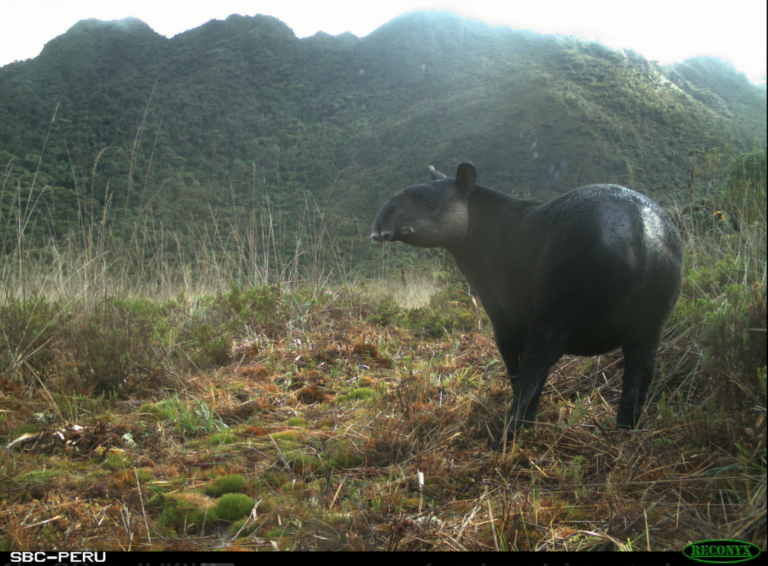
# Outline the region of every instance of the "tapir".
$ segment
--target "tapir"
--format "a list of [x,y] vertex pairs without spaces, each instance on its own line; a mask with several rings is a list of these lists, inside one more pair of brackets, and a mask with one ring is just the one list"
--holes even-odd
[[507,368],[514,395],[502,438],[535,421],[539,400],[550,369],[564,354],[593,357],[621,346],[625,364],[616,420],[618,428],[637,428],[652,379],[661,334],[681,291],[683,248],[679,233],[658,204],[638,192],[613,184],[591,185],[575,189],[545,203],[520,200],[476,184],[477,168],[466,161],[458,165],[455,180],[429,167],[431,181],[405,188],[385,204],[376,217],[371,237],[374,242],[401,242],[420,248],[444,248],[449,252],[490,318],[497,347]]

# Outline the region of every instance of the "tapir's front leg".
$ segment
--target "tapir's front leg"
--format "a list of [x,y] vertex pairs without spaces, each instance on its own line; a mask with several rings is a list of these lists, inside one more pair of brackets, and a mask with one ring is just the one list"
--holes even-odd
[[505,364],[511,384],[514,388],[514,378],[518,373],[521,358],[526,339],[527,333],[525,328],[511,322],[494,322],[493,326],[495,340],[499,351]]
[[550,369],[559,359],[563,353],[564,336],[558,327],[548,326],[533,326],[528,333],[520,361],[518,373],[514,385],[513,402],[505,420],[505,431],[513,432],[528,424],[535,422],[541,393],[545,384]]

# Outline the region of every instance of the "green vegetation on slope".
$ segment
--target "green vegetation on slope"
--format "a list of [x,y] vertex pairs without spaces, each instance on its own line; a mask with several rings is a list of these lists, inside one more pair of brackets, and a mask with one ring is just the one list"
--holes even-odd
[[20,223],[31,242],[61,241],[76,233],[123,241],[139,238],[146,255],[169,261],[194,251],[200,233],[214,228],[232,254],[238,238],[281,250],[288,261],[298,245],[326,230],[321,258],[344,256],[348,265],[361,265],[373,257],[367,238],[375,211],[396,190],[424,179],[428,163],[450,172],[461,159],[477,163],[484,185],[541,199],[588,182],[619,182],[660,198],[674,198],[686,189],[691,170],[689,152],[728,146],[736,153],[766,146],[765,94],[719,60],[697,59],[666,69],[631,52],[617,52],[594,44],[489,26],[441,13],[413,13],[395,19],[364,38],[321,34],[299,41],[285,25],[272,18],[231,16],[225,21],[214,21],[167,40],[136,19],[117,22],[82,21],[47,45],[38,58],[0,68],[0,162],[6,165],[0,202],[0,235],[5,252],[15,249]]

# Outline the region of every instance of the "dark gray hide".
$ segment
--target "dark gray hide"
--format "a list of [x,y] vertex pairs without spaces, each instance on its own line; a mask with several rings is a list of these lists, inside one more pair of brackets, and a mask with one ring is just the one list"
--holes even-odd
[[453,180],[430,167],[431,182],[406,188],[391,199],[378,213],[371,238],[376,242],[401,241],[413,246],[447,248],[483,305],[493,325],[496,342],[508,370],[515,394],[506,422],[512,431],[535,419],[539,400],[549,370],[563,354],[592,356],[621,346],[626,362],[617,416],[618,427],[636,428],[651,382],[662,331],[681,290],[682,245],[678,232],[657,204],[637,192],[615,185],[595,185],[578,188],[544,204],[518,200],[475,184],[478,171],[471,163],[461,163]]

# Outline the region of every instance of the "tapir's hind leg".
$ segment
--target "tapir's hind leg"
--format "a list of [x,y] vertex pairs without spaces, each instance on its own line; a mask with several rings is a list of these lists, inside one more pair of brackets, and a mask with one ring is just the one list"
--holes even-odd
[[626,342],[622,345],[625,361],[622,390],[617,413],[617,427],[622,428],[636,428],[644,407],[649,389],[654,373],[657,350],[660,342],[659,337],[653,337],[640,343]]

